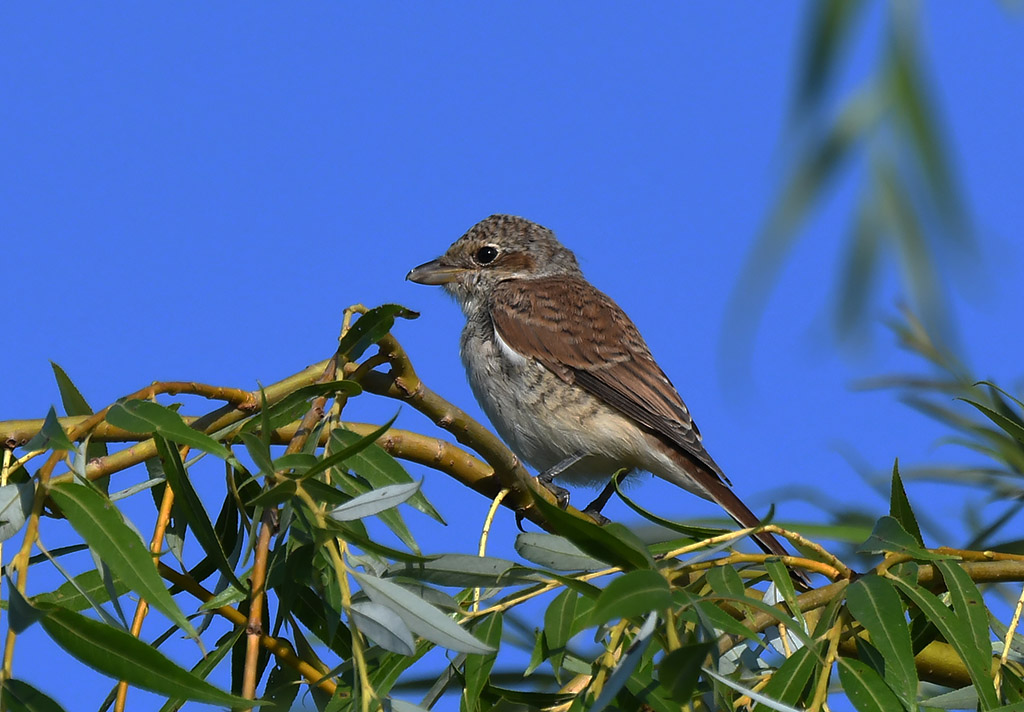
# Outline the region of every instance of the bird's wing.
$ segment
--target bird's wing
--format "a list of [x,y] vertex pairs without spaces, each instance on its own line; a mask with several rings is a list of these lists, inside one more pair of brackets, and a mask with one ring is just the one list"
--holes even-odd
[[565,382],[577,384],[604,402],[670,442],[728,485],[725,475],[703,447],[700,434],[679,394],[654,359],[635,325],[615,302],[583,279],[562,276],[527,280],[511,280],[501,283],[492,293],[490,311],[497,334],[514,351],[537,360]]

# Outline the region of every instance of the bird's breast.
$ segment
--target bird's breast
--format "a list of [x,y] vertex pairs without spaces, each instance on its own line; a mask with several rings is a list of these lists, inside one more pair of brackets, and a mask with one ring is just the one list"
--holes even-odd
[[647,447],[634,423],[602,403],[578,386],[565,382],[534,359],[517,352],[491,328],[470,321],[462,334],[461,354],[471,388],[482,408],[506,444],[522,459],[540,471],[553,467],[572,455],[586,456],[578,466],[564,473],[570,481],[586,482],[605,479],[619,468],[637,466],[641,450]]

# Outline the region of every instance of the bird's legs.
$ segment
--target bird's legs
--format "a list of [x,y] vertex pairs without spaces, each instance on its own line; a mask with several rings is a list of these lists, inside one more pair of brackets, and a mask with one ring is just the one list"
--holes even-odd
[[538,482],[554,496],[560,508],[565,509],[569,503],[569,491],[561,487],[554,484],[554,478],[559,475],[582,459],[583,455],[575,454],[566,458],[552,467],[538,474],[537,478]]
[[613,477],[594,500],[587,505],[583,512],[588,515],[600,525],[607,524],[610,520],[602,515],[601,511],[615,492],[615,479]]

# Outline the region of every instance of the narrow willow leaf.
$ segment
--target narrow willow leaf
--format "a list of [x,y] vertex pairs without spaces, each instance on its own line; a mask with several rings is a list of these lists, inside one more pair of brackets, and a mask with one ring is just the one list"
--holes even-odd
[[100,555],[117,577],[192,637],[197,637],[196,631],[169,594],[156,570],[152,556],[134,530],[126,524],[119,511],[111,506],[103,496],[88,486],[71,483],[60,483],[50,487],[50,495],[60,508],[74,529],[90,547]]
[[884,658],[884,679],[908,709],[913,709],[916,702],[919,681],[915,664],[910,632],[900,597],[891,583],[886,579],[873,575],[868,575],[857,580],[847,588],[846,593],[848,610],[869,633],[872,644]]
[[807,647],[802,647],[791,655],[773,674],[767,685],[760,691],[767,697],[787,705],[797,705],[804,701],[804,696],[811,678],[818,665],[818,653],[815,648]]
[[633,532],[616,522],[601,526],[573,515],[548,502],[542,496],[534,495],[534,502],[545,518],[555,529],[557,533],[567,538],[587,554],[613,565],[619,566],[627,570],[653,568],[654,562],[649,551]]
[[538,579],[537,574],[508,560],[492,557],[457,554],[446,554],[418,563],[409,563],[391,566],[388,571],[389,575],[403,575],[423,581],[445,586],[462,587],[504,586],[520,583],[535,583]]
[[[109,599],[109,592],[98,570],[91,570],[75,576],[73,581],[67,581],[54,591],[41,593],[32,597],[32,603],[38,606],[50,604],[71,610],[80,611],[91,607],[92,603],[99,604]],[[129,590],[128,586],[115,577],[114,582],[116,592],[119,597]]]
[[15,484],[10,484],[0,487],[0,543],[12,537],[20,530],[32,509],[34,496],[34,483],[30,482]]
[[923,537],[920,528],[905,491],[898,469],[898,460],[895,460],[893,468],[890,498],[890,516],[898,521],[902,528],[912,536],[919,547],[924,547]]
[[464,690],[463,699],[469,712],[474,712],[480,709],[479,703],[481,694],[486,684],[496,659],[501,640],[503,619],[502,614],[498,612],[488,616],[472,628],[475,635],[493,648],[495,652],[477,655],[467,655],[464,667]]
[[879,553],[884,552],[903,553],[916,559],[931,561],[950,559],[954,557],[932,553],[922,548],[911,534],[907,533],[896,519],[890,516],[883,516],[877,522],[870,537],[858,548],[858,553]]
[[390,331],[396,318],[413,319],[418,318],[419,314],[400,305],[394,304],[386,304],[370,309],[358,318],[339,341],[338,354],[352,361],[358,359],[367,348],[376,343]]
[[264,407],[260,418],[252,418],[241,428],[246,432],[260,431],[261,437],[268,438],[273,429],[299,418],[308,408],[307,403],[310,399],[321,396],[331,396],[337,393],[343,393],[348,396],[355,396],[362,392],[361,386],[354,381],[341,380],[332,382],[311,384],[295,390],[268,407]]
[[10,628],[14,633],[19,635],[36,622],[45,616],[45,611],[36,607],[27,600],[7,574],[3,575],[7,582],[9,594],[8,609],[9,607]]
[[636,617],[652,611],[662,611],[673,605],[668,581],[658,572],[653,570],[639,570],[627,573],[613,580],[602,592],[594,606],[590,619],[590,626],[599,626],[613,619]]
[[903,708],[897,696],[873,668],[856,658],[839,658],[839,675],[843,690],[859,712],[892,712]]
[[1024,425],[980,403],[964,398],[959,398],[963,401],[973,406],[1020,443],[1024,444]]
[[64,431],[59,422],[55,409],[51,405],[40,431],[23,446],[26,451],[57,450],[72,451],[76,448]]
[[242,591],[249,590],[237,577],[206,510],[193,486],[177,449],[157,433],[154,438],[158,455],[163,464],[166,481],[174,494],[174,502],[186,519],[193,533],[203,550],[235,589]]
[[70,416],[77,416],[92,415],[93,411],[81,393],[64,370],[56,362],[50,361],[66,413]]
[[411,497],[420,490],[421,481],[417,481],[412,483],[391,485],[372,490],[332,509],[328,515],[335,520],[344,521],[350,521],[374,515],[397,506]]
[[156,433],[176,443],[189,446],[224,460],[233,461],[234,457],[229,449],[210,436],[188,426],[175,411],[152,401],[138,400],[130,400],[117,403],[108,410],[106,421],[113,425],[135,433]]
[[560,571],[595,571],[606,567],[605,563],[587,555],[580,548],[564,537],[544,533],[522,532],[517,535],[515,542],[515,550],[522,557],[541,566]]
[[18,679],[11,678],[3,681],[2,686],[1,707],[9,712],[64,712],[63,708],[54,700],[31,685]]
[[[391,484],[400,484],[412,482],[412,478],[398,461],[381,447],[374,442],[363,449],[354,453],[345,459],[344,465],[375,487],[380,487]],[[445,521],[421,491],[409,499],[409,504],[418,510],[445,525]],[[340,428],[332,432],[331,437],[338,442],[341,447],[353,446],[362,437],[353,432]]]
[[635,512],[649,521],[667,529],[674,531],[690,538],[700,540],[713,537],[727,533],[727,529],[694,526],[680,523],[661,517],[645,509],[627,496],[621,485],[622,478],[616,476],[614,480],[616,493],[623,502]]
[[573,624],[577,617],[577,603],[579,599],[578,594],[570,589],[566,588],[552,600],[545,611],[543,628],[539,633],[538,643],[542,653],[549,657],[557,678],[559,677],[566,652],[566,647],[573,634],[572,629]]
[[98,671],[115,679],[125,680],[131,685],[165,695],[236,708],[252,706],[253,702],[224,692],[182,668],[151,646],[126,632],[62,608],[51,608],[40,623],[53,640],[69,654]]
[[[964,646],[973,648],[972,655],[977,657],[978,666],[991,665],[992,653],[992,640],[989,633],[988,611],[981,593],[970,576],[957,562],[941,561],[935,564],[941,573],[949,593],[953,611],[959,621],[969,635],[968,639],[964,641]],[[979,695],[987,699],[989,690],[979,691]]]
[[408,656],[414,654],[415,644],[411,632],[400,616],[387,607],[373,602],[366,600],[353,603],[351,607],[353,622],[357,628],[376,644],[388,651]]
[[963,661],[971,679],[977,689],[982,708],[988,711],[999,706],[991,675],[991,654],[981,655],[976,646],[970,623],[960,617],[944,605],[939,598],[924,589],[907,583],[899,579],[891,579],[907,599],[916,605],[935,626]]
[[421,636],[453,651],[479,654],[492,652],[493,648],[483,643],[461,627],[441,611],[414,594],[392,582],[365,574],[352,573],[362,588],[372,601],[389,608],[401,616],[411,630]]
[[795,619],[800,623],[802,629],[807,630],[807,626],[797,601],[797,597],[792,577],[788,568],[779,559],[767,559],[764,564],[778,592]]
[[746,594],[746,590],[741,578],[732,566],[716,566],[708,571],[706,577],[709,584],[714,592],[719,595],[728,595],[743,598]]

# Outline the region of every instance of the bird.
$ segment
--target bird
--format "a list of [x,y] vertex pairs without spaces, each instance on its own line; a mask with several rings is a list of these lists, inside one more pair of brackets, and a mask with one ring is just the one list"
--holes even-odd
[[[617,303],[586,280],[572,251],[562,245],[550,229],[519,216],[495,214],[475,224],[439,257],[412,269],[405,278],[418,284],[439,285],[459,303],[467,320],[460,338],[460,353],[473,393],[496,430],[515,455],[541,472],[538,479],[561,498],[569,494],[554,484],[554,479],[577,484],[610,483],[587,510],[597,516],[612,493],[611,479],[618,470],[646,471],[702,498],[716,502],[742,527],[758,527],[762,522],[731,489],[731,483],[703,445],[702,436],[678,392],[654,358],[636,326]],[[753,539],[766,554],[786,556],[788,552],[771,533],[757,532]]]

